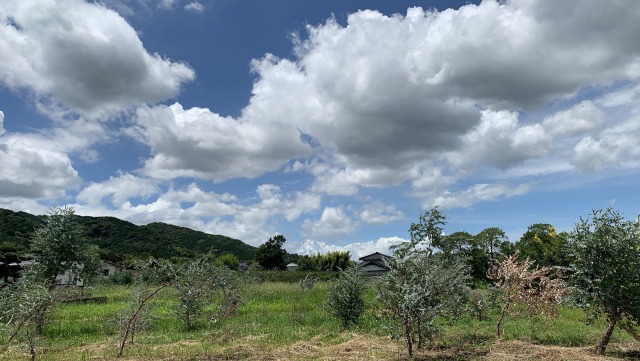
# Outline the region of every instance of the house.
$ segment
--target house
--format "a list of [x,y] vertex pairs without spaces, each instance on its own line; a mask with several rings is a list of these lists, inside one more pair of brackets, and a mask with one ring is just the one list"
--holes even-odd
[[[55,282],[55,286],[71,286],[84,287],[84,280],[80,276],[83,266],[82,264],[75,264],[74,267],[65,270],[56,275]],[[27,266],[34,264],[34,261],[30,260],[25,260],[8,264],[9,268],[14,271],[14,275],[7,277],[7,281],[11,283],[16,282],[20,277],[20,272]],[[120,272],[125,267],[121,266]],[[105,274],[107,270],[103,270],[103,274]],[[118,268],[114,266],[114,268]],[[111,268],[109,268],[110,272]]]
[[82,265],[78,266],[76,264],[77,268],[71,268],[63,271],[58,274],[55,281],[56,286],[71,286],[84,287],[84,280],[79,276],[82,271]]
[[298,266],[298,265],[294,263],[290,263],[286,265],[287,270],[289,271],[293,271],[297,270]]
[[117,273],[123,272],[126,268],[125,266],[106,260],[101,260],[102,266],[102,274],[104,277],[108,277],[113,275]]
[[392,258],[389,256],[375,251],[375,253],[359,258],[359,266],[364,270],[365,274],[374,276],[375,275],[379,275],[390,271],[386,264],[385,259]]

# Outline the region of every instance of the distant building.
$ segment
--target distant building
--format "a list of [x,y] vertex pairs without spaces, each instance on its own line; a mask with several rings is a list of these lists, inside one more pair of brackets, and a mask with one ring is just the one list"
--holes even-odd
[[359,265],[364,271],[368,275],[379,275],[390,271],[386,264],[385,259],[391,258],[390,256],[377,252],[360,258],[359,259]]
[[[79,274],[82,270],[82,266],[81,264],[76,273],[72,269],[68,269],[59,273],[56,277],[55,282],[55,286],[73,286],[84,287],[84,282],[82,278],[81,278]],[[20,277],[20,272],[26,267],[34,263],[35,262],[30,260],[26,260],[16,263],[12,263],[8,265],[12,267],[16,267],[17,273],[17,277],[10,277],[9,280],[11,283],[17,281]]]
[[56,286],[71,286],[84,287],[84,280],[80,276],[83,267],[81,264],[76,271],[72,270],[73,269],[68,269],[58,274],[55,281]]
[[287,270],[290,271],[294,271],[298,269],[296,268],[300,267],[296,264],[294,263],[290,263],[286,265]]
[[108,277],[113,275],[117,273],[123,272],[126,268],[124,265],[118,264],[110,261],[104,260],[101,261],[102,265],[102,274],[104,277]]

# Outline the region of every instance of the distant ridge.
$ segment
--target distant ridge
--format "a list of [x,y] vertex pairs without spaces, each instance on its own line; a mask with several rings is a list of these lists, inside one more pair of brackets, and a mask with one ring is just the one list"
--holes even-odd
[[[78,222],[83,225],[87,233],[87,237],[100,247],[102,258],[118,262],[128,259],[152,257],[168,259],[174,257],[193,257],[212,250],[216,253],[231,253],[235,255],[241,260],[253,260],[256,248],[246,244],[239,240],[220,235],[213,235],[183,227],[156,222],[141,226],[113,217],[96,217],[78,216]],[[37,216],[24,212],[17,212],[0,208],[0,251],[8,247],[14,247],[21,251],[27,250],[33,230],[42,223],[44,216]]]

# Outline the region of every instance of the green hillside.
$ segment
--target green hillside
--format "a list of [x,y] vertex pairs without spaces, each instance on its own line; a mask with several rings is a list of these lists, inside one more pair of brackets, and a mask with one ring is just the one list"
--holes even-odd
[[[79,223],[83,225],[87,232],[87,236],[101,248],[101,254],[103,258],[115,261],[121,261],[125,259],[144,258],[151,256],[159,258],[184,257],[192,257],[212,250],[217,253],[233,253],[241,260],[249,260],[253,259],[255,248],[246,244],[239,240],[219,235],[213,235],[183,227],[176,226],[163,223],[153,223],[141,226],[112,217],[90,217],[78,216]],[[15,249],[22,252],[28,248],[30,238],[34,230],[42,221],[43,216],[36,216],[23,212],[16,212],[0,208],[0,253],[5,249]]]

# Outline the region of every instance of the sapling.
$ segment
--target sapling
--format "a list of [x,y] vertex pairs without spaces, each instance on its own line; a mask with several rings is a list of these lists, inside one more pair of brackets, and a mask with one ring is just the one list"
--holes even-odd
[[499,338],[502,334],[502,325],[507,314],[517,315],[524,311],[532,315],[543,315],[550,317],[557,315],[557,306],[568,293],[568,288],[560,273],[546,266],[539,268],[535,267],[533,261],[528,258],[521,261],[517,260],[519,255],[517,252],[491,267],[487,277],[494,281],[496,286],[501,290],[501,298],[503,305],[496,327],[496,334]]
[[363,273],[359,268],[352,267],[340,272],[339,278],[330,285],[327,303],[327,306],[331,314],[341,320],[343,329],[352,325],[358,323],[365,309],[364,293],[366,285]]

